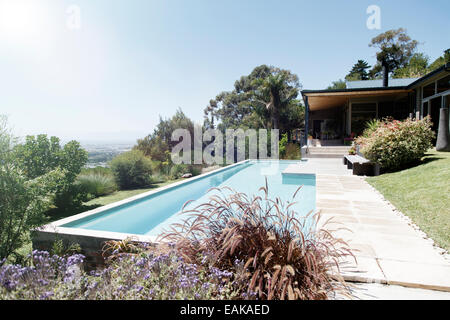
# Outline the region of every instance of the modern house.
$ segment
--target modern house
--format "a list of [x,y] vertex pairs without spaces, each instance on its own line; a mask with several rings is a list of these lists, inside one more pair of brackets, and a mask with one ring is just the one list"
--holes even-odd
[[[441,108],[450,108],[450,62],[438,69],[420,78],[406,79],[388,79],[386,73],[383,80],[348,81],[346,89],[330,90],[303,90],[302,95],[306,108],[305,131],[320,141],[324,145],[342,145],[345,137],[350,137],[361,133],[367,121],[375,118],[380,119],[389,116],[399,120],[405,119],[408,117],[421,119],[430,114],[433,124],[433,130],[437,133]],[[308,138],[305,134],[305,143]]]

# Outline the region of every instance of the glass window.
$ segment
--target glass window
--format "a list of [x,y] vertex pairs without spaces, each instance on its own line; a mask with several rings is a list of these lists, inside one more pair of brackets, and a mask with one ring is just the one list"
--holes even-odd
[[423,98],[426,98],[435,94],[435,82],[432,83],[428,85],[423,87]]
[[428,114],[428,102],[424,102],[423,105],[423,117],[425,118]]
[[383,118],[390,116],[393,116],[394,104],[394,102],[392,101],[382,101],[384,102],[380,102],[378,106],[378,118],[382,119]]
[[437,81],[437,93],[440,93],[445,91],[450,90],[450,75],[448,76],[443,78]]
[[376,104],[374,103],[353,103],[352,106],[352,114],[366,113],[375,114],[376,114]]
[[366,127],[366,123],[372,119],[376,118],[376,103],[353,103],[351,109],[351,131],[357,135],[360,135]]

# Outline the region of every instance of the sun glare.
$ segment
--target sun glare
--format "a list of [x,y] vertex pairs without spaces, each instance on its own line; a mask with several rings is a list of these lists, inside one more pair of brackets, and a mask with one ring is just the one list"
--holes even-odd
[[0,0],[0,36],[17,39],[30,38],[37,36],[43,32],[44,32],[48,24],[48,15],[44,7],[39,4],[39,1],[19,0]]

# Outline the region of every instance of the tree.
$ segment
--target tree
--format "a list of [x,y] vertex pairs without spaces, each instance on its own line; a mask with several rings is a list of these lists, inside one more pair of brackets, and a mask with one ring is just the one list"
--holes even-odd
[[358,60],[354,65],[347,76],[344,78],[348,81],[361,80],[368,80],[369,78],[369,74],[367,70],[371,68],[371,67],[366,61],[362,60]]
[[291,139],[291,130],[301,128],[304,126],[305,114],[305,108],[301,101],[297,100],[292,100],[286,107],[281,110],[280,115],[280,121],[282,132],[287,133],[289,142]]
[[331,90],[346,89],[346,82],[343,80],[340,79],[336,81],[333,81],[331,85],[327,87],[327,90]]
[[8,257],[17,249],[22,246],[26,238],[26,233],[32,229],[38,227],[46,221],[45,213],[52,203],[53,197],[57,189],[59,183],[63,178],[63,174],[60,169],[54,170],[33,179],[29,179],[26,175],[16,164],[16,160],[13,153],[14,144],[17,140],[10,132],[7,126],[6,117],[0,115],[0,259]]
[[447,63],[450,63],[450,48],[444,51],[444,55],[438,58],[432,63],[430,64],[428,68],[428,72],[431,72],[441,67]]
[[423,76],[428,73],[428,69],[429,57],[422,53],[415,53],[411,58],[408,63],[408,64],[403,67],[396,69],[393,74],[393,78],[418,78]]
[[253,97],[252,98],[254,102],[264,105],[268,113],[269,111],[272,128],[279,129],[280,125],[280,113],[288,107],[290,103],[296,99],[298,95],[298,90],[299,86],[298,77],[286,70],[274,70],[267,77],[255,79],[254,82],[256,89],[253,93]]
[[54,204],[61,209],[72,206],[79,205],[84,198],[75,185],[75,180],[82,168],[86,163],[88,158],[88,154],[80,145],[78,141],[71,141],[61,147],[59,138],[53,136],[49,138],[44,134],[36,136],[27,136],[24,144],[19,144],[14,147],[14,155],[17,166],[23,173],[27,179],[31,180],[42,176],[54,170],[58,169],[64,174],[64,178],[59,181],[58,189],[54,200]]
[[283,132],[290,130],[289,124],[283,122],[281,119],[286,117],[286,112],[293,111],[298,114],[300,110],[303,106],[297,98],[301,86],[297,76],[289,71],[271,66],[261,65],[254,68],[250,74],[242,77],[234,83],[234,90],[218,94],[215,99],[211,100],[209,104],[205,109],[205,127],[210,127],[211,123],[210,118],[214,116],[219,121],[218,128],[222,130],[226,128],[278,128]]
[[204,123],[204,127],[207,129],[214,129],[215,127],[215,120],[218,116],[217,113],[218,105],[216,100],[210,99],[209,103],[205,109],[204,110],[204,119],[205,117]]
[[172,142],[171,140],[172,132],[176,129],[187,129],[190,133],[192,138],[194,131],[194,123],[185,115],[181,109],[178,109],[176,113],[172,118],[164,120],[160,117],[159,123],[153,133],[137,141],[137,145],[133,148],[143,152],[144,155],[149,157],[153,160],[162,162],[166,161],[166,152],[171,151],[173,146],[177,144],[177,141]]
[[410,38],[407,34],[405,29],[400,28],[396,30],[389,30],[373,38],[368,46],[378,48],[379,50],[376,54],[377,61],[370,73],[373,78],[379,77],[381,74],[383,61],[389,69],[389,72],[395,72],[395,70],[406,66],[415,52],[419,42]]

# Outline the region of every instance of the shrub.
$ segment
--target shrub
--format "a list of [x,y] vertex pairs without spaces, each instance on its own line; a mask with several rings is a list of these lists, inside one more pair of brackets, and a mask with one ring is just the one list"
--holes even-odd
[[[256,292],[259,299],[325,299],[334,292],[347,289],[336,268],[339,259],[351,253],[344,242],[334,238],[326,231],[322,229],[315,232],[308,224],[309,218],[300,219],[290,203],[285,203],[278,198],[273,200],[268,199],[268,188],[263,187],[263,196],[250,197],[241,193],[235,193],[230,188],[214,189],[215,193],[210,197],[210,201],[186,212],[189,216],[183,223],[174,225],[160,237],[164,240],[175,241],[177,249],[188,262],[196,263],[199,256],[210,255],[213,265],[222,270],[235,271],[236,261],[242,261],[244,269],[249,272],[245,289],[248,294]],[[336,278],[342,281],[335,282]]]
[[197,165],[193,164],[195,165],[190,165],[189,168],[189,172],[194,176],[200,175],[202,173],[203,165]]
[[197,165],[177,164],[173,164],[170,170],[170,174],[169,178],[172,179],[177,179],[181,178],[183,174],[189,173],[193,176],[195,176],[201,174],[202,170],[202,166],[201,165]]
[[279,155],[281,159],[284,159],[286,154],[286,149],[288,142],[288,137],[287,133],[283,134],[282,133],[282,137],[279,142]]
[[151,160],[144,156],[142,152],[138,150],[133,150],[121,154],[114,158],[110,163],[110,167],[113,172],[116,182],[120,189],[128,189],[145,187],[151,184],[151,172],[152,165]]
[[94,174],[80,174],[77,178],[76,182],[84,192],[93,196],[96,197],[107,195],[112,193],[117,190],[117,186],[114,179],[114,175]]
[[405,167],[419,161],[432,146],[432,140],[435,136],[431,128],[432,124],[428,116],[425,119],[417,121],[409,119],[402,121],[394,120],[392,121],[386,120],[380,123],[369,137],[362,136],[356,139],[356,144],[360,145],[360,151],[367,159],[380,164],[385,170],[393,170]]
[[363,137],[370,137],[381,125],[384,122],[391,121],[387,118],[382,121],[377,119],[370,120],[365,123],[365,128],[362,134]]
[[301,159],[301,152],[300,147],[298,144],[294,143],[288,143],[285,150],[285,155],[283,158],[283,159],[292,160],[297,160]]
[[28,180],[21,171],[10,164],[0,164],[0,258],[6,258],[23,245],[27,240],[27,232],[31,229],[36,228],[47,221],[46,212],[51,206],[54,194],[60,180],[64,179],[64,175],[61,171],[57,170],[50,172],[32,180]]
[[97,166],[96,167],[88,168],[84,168],[82,169],[80,174],[86,175],[91,174],[97,174],[102,175],[109,176],[113,177],[113,173],[111,169],[112,168],[107,167]]
[[241,282],[237,279],[230,281],[234,274],[225,270],[220,270],[207,264],[197,265],[185,262],[173,249],[158,253],[143,250],[138,254],[125,254],[114,260],[105,268],[99,269],[86,274],[81,267],[85,257],[79,254],[63,257],[52,255],[44,251],[34,251],[30,256],[30,266],[14,265],[7,265],[4,260],[0,262],[0,299],[39,299],[43,300],[58,299],[109,299],[113,300],[140,299],[233,299],[237,297],[240,291],[238,286]]
[[170,178],[172,179],[176,179],[181,178],[181,176],[187,173],[191,173],[189,171],[189,166],[185,164],[175,164],[171,167],[170,172]]
[[46,212],[52,204],[55,193],[58,189],[65,177],[65,172],[59,168],[48,172],[40,176],[30,179],[16,164],[13,151],[14,144],[17,139],[11,134],[6,122],[6,118],[0,116],[0,259],[8,257],[28,241],[28,230],[39,226],[47,220]]
[[27,136],[25,143],[16,145],[14,149],[14,161],[18,168],[20,168],[27,179],[34,179],[44,175],[54,170],[60,169],[64,175],[64,179],[60,179],[54,200],[54,205],[62,209],[79,205],[84,199],[84,195],[77,193],[81,191],[74,185],[76,178],[87,161],[88,157],[88,152],[82,149],[78,141],[71,141],[67,143],[62,147],[59,138],[53,136],[49,138],[44,133],[36,136]]

